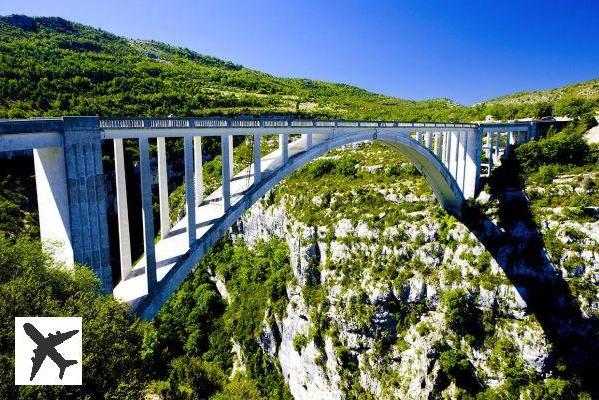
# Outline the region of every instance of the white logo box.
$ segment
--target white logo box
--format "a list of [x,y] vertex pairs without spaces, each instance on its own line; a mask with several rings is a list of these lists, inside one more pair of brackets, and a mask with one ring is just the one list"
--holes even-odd
[[[15,317],[15,385],[82,385],[82,317]],[[44,359],[32,380],[30,379],[34,365],[32,358]],[[57,360],[63,367],[63,378],[59,377],[61,369],[53,359]],[[31,336],[38,340],[37,344]],[[58,342],[62,342],[54,346]]]

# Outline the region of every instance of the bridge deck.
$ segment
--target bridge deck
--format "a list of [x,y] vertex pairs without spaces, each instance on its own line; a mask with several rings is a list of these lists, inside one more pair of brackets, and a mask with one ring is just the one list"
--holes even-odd
[[[157,273],[157,279],[159,283],[175,265],[188,251],[187,215],[174,224],[166,238],[158,241],[155,246]],[[113,293],[115,297],[131,304],[135,303],[148,294],[145,273],[146,260],[143,256],[135,265],[127,279],[121,281],[114,289]],[[214,224],[225,215],[222,200],[222,186],[204,199],[200,206],[196,208],[196,239],[201,242],[203,237]],[[231,182],[231,207],[242,198],[244,193],[254,182],[253,164],[252,164],[234,176]],[[277,170],[282,164],[282,158],[280,148],[261,158],[261,169],[262,179],[266,179],[268,175]],[[289,144],[288,153],[289,158],[305,150],[305,135],[300,138]],[[313,146],[327,140],[314,135],[313,140]]]

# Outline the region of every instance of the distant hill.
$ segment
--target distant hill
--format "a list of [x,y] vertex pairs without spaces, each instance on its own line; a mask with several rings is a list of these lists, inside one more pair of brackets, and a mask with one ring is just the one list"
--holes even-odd
[[561,87],[547,90],[527,92],[521,92],[503,96],[489,100],[484,102],[487,104],[505,104],[503,105],[545,102],[549,102],[553,103],[562,99],[576,97],[591,100],[599,99],[599,79],[595,79],[589,81]]
[[295,115],[313,117],[415,121],[460,121],[479,120],[489,113],[502,119],[542,116],[553,110],[545,104],[522,107],[520,102],[494,101],[472,107],[464,107],[449,99],[414,101],[376,94],[354,86],[307,79],[281,78],[189,50],[154,41],[126,39],[105,31],[55,17],[31,17],[18,15],[0,17],[0,118],[73,115],[128,116],[166,116],[172,114],[180,116],[231,115]]

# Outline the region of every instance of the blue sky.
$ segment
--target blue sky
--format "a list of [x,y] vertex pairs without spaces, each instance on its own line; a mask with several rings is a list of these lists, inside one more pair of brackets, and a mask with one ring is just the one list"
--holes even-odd
[[16,13],[39,16],[59,16],[132,38],[153,39],[188,48],[279,76],[311,78],[353,84],[375,92],[410,99],[445,97],[467,104],[517,91],[545,89],[599,77],[599,0],[544,1],[508,0],[497,1],[481,0],[443,1],[429,0],[400,1],[273,0],[236,1],[230,0],[198,1],[186,0],[155,1],[149,0],[30,0],[1,0],[0,15]]

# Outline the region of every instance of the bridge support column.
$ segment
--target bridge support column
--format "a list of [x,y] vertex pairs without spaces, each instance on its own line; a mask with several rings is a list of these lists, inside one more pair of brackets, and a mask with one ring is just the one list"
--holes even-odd
[[428,131],[425,134],[425,147],[432,151],[433,150],[432,145],[432,132]]
[[254,184],[260,183],[261,179],[261,136],[257,134],[254,134],[253,141],[253,158],[254,166],[253,168],[254,172]]
[[281,152],[282,164],[285,165],[288,161],[288,134],[286,133],[281,133],[283,134],[279,134],[279,148]]
[[311,148],[312,147],[313,135],[312,133],[307,133],[309,134],[305,134],[305,150],[307,150]]
[[117,217],[118,223],[119,245],[120,263],[121,279],[124,280],[130,272],[132,267],[130,237],[128,211],[125,167],[123,141],[122,139],[113,139],[114,151],[115,173],[117,204]]
[[494,164],[493,155],[493,142],[492,135],[491,131],[486,133],[487,139],[487,150],[488,166],[489,176],[490,174]]
[[483,134],[481,129],[466,130],[465,147],[465,159],[463,193],[465,199],[474,198],[480,182],[481,159],[482,151],[482,136]]
[[422,132],[418,131],[416,131],[416,141],[420,143],[422,142]]
[[155,288],[157,283],[156,268],[155,245],[154,240],[153,208],[151,187],[152,183],[149,154],[149,143],[147,138],[141,138],[139,141],[140,167],[141,189],[142,212],[143,220],[144,246],[144,253],[146,265],[146,274],[147,290],[150,294]]
[[42,148],[33,150],[38,206],[40,233],[44,250],[48,251],[57,262],[64,262],[67,266],[72,267],[74,263],[73,249],[71,239],[68,192],[66,175],[64,151],[62,147]]
[[198,206],[202,203],[204,194],[203,175],[203,168],[202,147],[201,136],[197,136],[193,138],[194,169],[194,177],[195,197],[196,205]]
[[232,136],[228,135],[222,135],[221,138],[222,166],[222,186],[223,208],[225,212],[230,208],[231,203],[230,188],[230,184],[232,172],[232,164],[231,160],[232,156]]
[[160,233],[162,239],[166,238],[170,230],[170,211],[168,191],[167,157],[166,150],[166,143],[164,137],[159,137],[157,140],[157,150],[158,172],[159,199],[160,219]]
[[100,280],[102,290],[107,293],[112,291],[112,276],[110,260],[107,215],[106,192],[103,170],[99,121],[98,117],[63,117],[64,141],[64,152],[66,169],[71,237],[74,260],[79,263],[88,265],[96,274]]
[[456,172],[456,180],[460,189],[464,190],[464,185],[466,164],[467,140],[467,131],[457,131],[458,143],[457,149]]
[[450,172],[457,182],[458,158],[459,134],[459,132],[455,131],[451,131],[449,136],[450,144],[450,148],[448,166]]
[[193,139],[190,137],[184,137],[184,158],[185,180],[185,186],[187,221],[188,242],[191,249],[196,240],[196,204],[194,178],[195,180],[194,171],[194,162]]
[[435,148],[435,153],[438,159],[442,160],[442,136],[440,132],[434,132]]
[[443,136],[443,163],[449,170],[449,163],[447,162],[449,159],[449,155],[448,157],[449,151],[449,147],[451,143],[449,140],[449,133],[445,131],[441,132]]
[[533,123],[532,122],[529,128],[530,136],[528,140],[538,140],[539,136],[538,132],[538,128],[537,124]]

